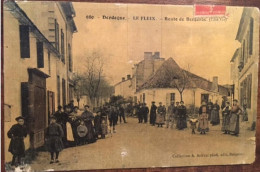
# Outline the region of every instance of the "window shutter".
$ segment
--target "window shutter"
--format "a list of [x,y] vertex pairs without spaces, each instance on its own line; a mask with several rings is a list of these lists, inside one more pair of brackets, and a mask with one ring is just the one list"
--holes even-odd
[[20,52],[21,58],[30,58],[30,47],[29,32],[29,26],[25,25],[21,25],[19,26],[20,38]]
[[43,43],[41,42],[37,42],[37,64],[38,68],[44,68],[44,58],[43,47]]
[[249,54],[252,55],[253,53],[253,33],[254,29],[253,31],[254,25],[254,20],[252,17],[250,20],[250,28],[249,35],[250,33],[249,38]]

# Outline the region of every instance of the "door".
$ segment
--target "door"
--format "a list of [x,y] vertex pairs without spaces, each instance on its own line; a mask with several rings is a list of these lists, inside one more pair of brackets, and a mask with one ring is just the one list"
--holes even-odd
[[48,113],[48,119],[47,120],[49,125],[49,119],[51,115],[55,113],[55,99],[54,92],[50,91],[49,92],[48,90],[47,95],[48,99],[47,97],[48,103],[47,101],[48,105],[48,109],[47,107]]

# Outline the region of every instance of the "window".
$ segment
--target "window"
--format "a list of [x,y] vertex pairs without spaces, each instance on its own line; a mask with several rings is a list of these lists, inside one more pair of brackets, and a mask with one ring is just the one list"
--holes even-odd
[[20,38],[20,52],[21,58],[30,58],[30,46],[29,31],[29,26],[25,25],[21,25],[19,26]]
[[38,42],[36,43],[37,45],[37,67],[39,68],[43,68],[44,66],[44,57],[43,46],[43,42]]
[[251,103],[252,81],[252,74],[249,74],[240,84],[240,103],[243,107],[243,105],[247,105],[247,108],[251,108]]
[[209,94],[201,94],[201,103],[204,101],[207,103],[209,99]]
[[253,30],[254,26],[254,20],[251,16],[250,20],[250,24],[249,37],[249,54],[252,55],[253,53],[253,36],[254,28]]
[[51,65],[50,52],[48,52],[48,67],[49,75],[51,75]]
[[61,105],[60,100],[60,78],[61,77],[57,76],[57,101],[58,105]]
[[65,62],[65,57],[64,54],[65,56],[64,51],[64,34],[62,28],[61,30],[61,59],[64,64]]
[[55,47],[59,53],[59,23],[58,25],[56,18],[55,21]]
[[62,79],[62,94],[63,106],[66,105],[66,83],[65,79]]
[[171,104],[173,102],[175,102],[175,93],[170,93],[170,100]]
[[68,44],[68,51],[69,65],[69,71],[72,72],[72,61],[71,48],[70,44]]

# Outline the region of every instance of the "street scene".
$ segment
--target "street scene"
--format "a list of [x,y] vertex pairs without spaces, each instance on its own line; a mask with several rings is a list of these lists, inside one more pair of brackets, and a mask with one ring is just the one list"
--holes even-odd
[[252,164],[255,159],[255,135],[257,110],[259,47],[259,12],[256,8],[242,7],[211,7],[208,12],[204,6],[184,6],[90,3],[44,1],[22,2],[4,1],[4,105],[4,158],[6,171],[49,171],[165,167],[196,166],[236,164]]

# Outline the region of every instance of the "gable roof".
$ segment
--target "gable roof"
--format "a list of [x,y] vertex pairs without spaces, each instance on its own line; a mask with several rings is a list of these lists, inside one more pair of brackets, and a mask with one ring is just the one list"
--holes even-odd
[[[186,85],[186,88],[200,88],[204,90],[215,92],[216,92],[213,82],[209,81],[206,79],[192,73],[179,67],[179,65],[171,58],[170,58],[166,60],[156,72],[156,73],[147,80],[143,85],[139,87],[137,91],[144,89],[153,88],[175,88],[172,83],[174,79],[177,79],[182,78],[183,75],[186,75],[188,77],[188,81]],[[228,88],[218,85],[217,91],[222,94],[224,95],[228,95]]]

